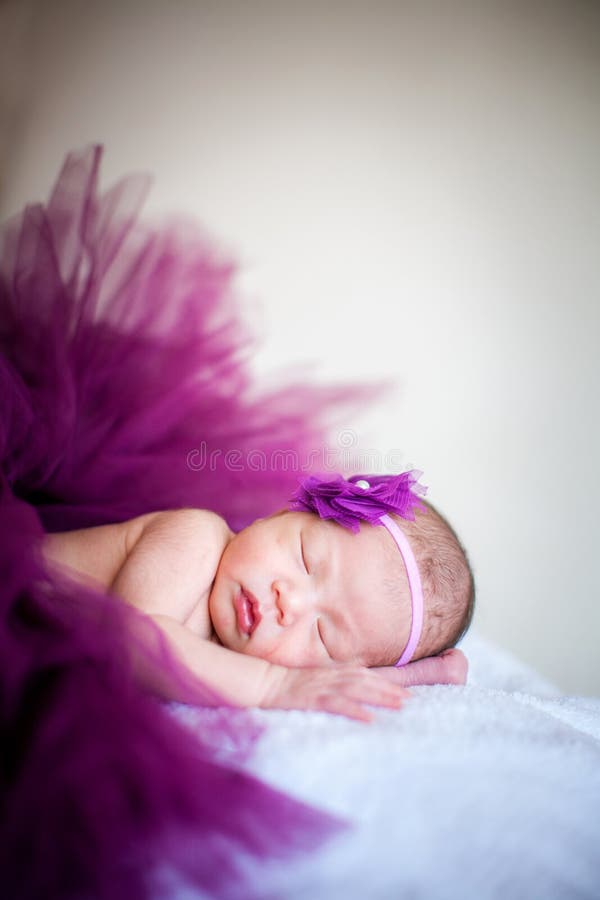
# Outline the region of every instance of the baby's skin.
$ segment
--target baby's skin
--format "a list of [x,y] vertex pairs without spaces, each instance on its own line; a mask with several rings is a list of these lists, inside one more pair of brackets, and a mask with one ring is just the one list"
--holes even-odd
[[385,574],[383,541],[392,540],[385,529],[365,524],[357,535],[310,513],[284,511],[256,521],[236,535],[221,517],[208,510],[184,509],[146,514],[124,523],[46,535],[42,551],[49,565],[68,570],[73,577],[116,595],[149,617],[160,627],[180,662],[234,705],[273,708],[318,709],[370,722],[372,705],[399,709],[407,695],[406,687],[414,684],[465,683],[467,664],[462,652],[454,650],[398,668],[379,665],[391,641],[402,650],[410,629],[410,600],[404,610],[390,599],[383,586]]

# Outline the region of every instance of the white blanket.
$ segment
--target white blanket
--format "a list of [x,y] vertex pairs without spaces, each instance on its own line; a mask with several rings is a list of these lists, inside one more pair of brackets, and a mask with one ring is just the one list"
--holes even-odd
[[[267,726],[245,767],[272,784],[353,822],[353,827],[307,858],[255,870],[262,897],[301,900],[370,900],[453,898],[502,898],[600,898],[600,699],[566,697],[526,666],[476,636],[469,636],[462,645],[472,664],[467,687],[440,686],[412,688],[412,698],[400,712],[378,711],[376,721],[369,726],[321,713],[257,711],[251,715]],[[177,711],[194,727],[203,727],[216,711]]]

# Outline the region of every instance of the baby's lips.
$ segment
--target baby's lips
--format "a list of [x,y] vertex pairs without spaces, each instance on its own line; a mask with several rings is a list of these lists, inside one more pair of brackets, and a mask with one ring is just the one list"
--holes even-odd
[[238,627],[241,633],[245,635],[250,635],[254,626],[254,618],[252,610],[252,605],[242,589],[240,590],[235,597],[234,603]]
[[250,636],[257,627],[262,618],[258,602],[251,593],[240,587],[240,590],[236,596],[234,602],[236,613],[238,627],[241,633]]
[[253,625],[252,623],[251,633],[257,628],[262,619],[262,616],[260,608],[260,604],[256,597],[251,592],[245,588],[241,588],[251,606],[251,611],[253,619]]
[[255,631],[262,619],[262,616],[259,609],[258,604],[252,603],[252,609],[254,620],[251,631],[252,634]]

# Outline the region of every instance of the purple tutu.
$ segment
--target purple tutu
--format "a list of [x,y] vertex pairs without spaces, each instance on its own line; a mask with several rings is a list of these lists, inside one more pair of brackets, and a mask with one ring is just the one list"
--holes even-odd
[[235,530],[285,504],[313,451],[323,446],[327,428],[375,395],[377,388],[288,385],[261,392],[251,377],[248,358],[252,343],[240,319],[232,286],[233,269],[189,222],[151,228],[136,220],[148,186],[146,178],[128,177],[101,196],[97,184],[102,148],[92,147],[68,157],[47,205],[33,205],[5,225],[0,238],[0,697],[3,811],[0,826],[0,875],[3,897],[142,899],[155,891],[158,868],[178,874],[217,897],[259,897],[261,885],[243,883],[243,855],[266,858],[312,847],[339,824],[214,758],[219,728],[248,736],[255,731],[250,714],[230,711],[205,743],[178,723],[165,707],[139,690],[133,677],[132,635],[135,631],[137,662],[187,685],[191,703],[217,705],[220,698],[179,668],[150,624],[123,603],[47,573],[39,550],[44,533],[119,521],[153,510],[190,506],[209,508],[223,515]]

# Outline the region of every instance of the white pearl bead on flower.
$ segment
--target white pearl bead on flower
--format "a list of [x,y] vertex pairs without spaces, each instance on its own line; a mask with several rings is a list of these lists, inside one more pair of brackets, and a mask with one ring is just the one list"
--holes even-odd
[[370,485],[368,481],[363,479],[361,479],[355,482],[356,486],[366,490],[370,488]]

